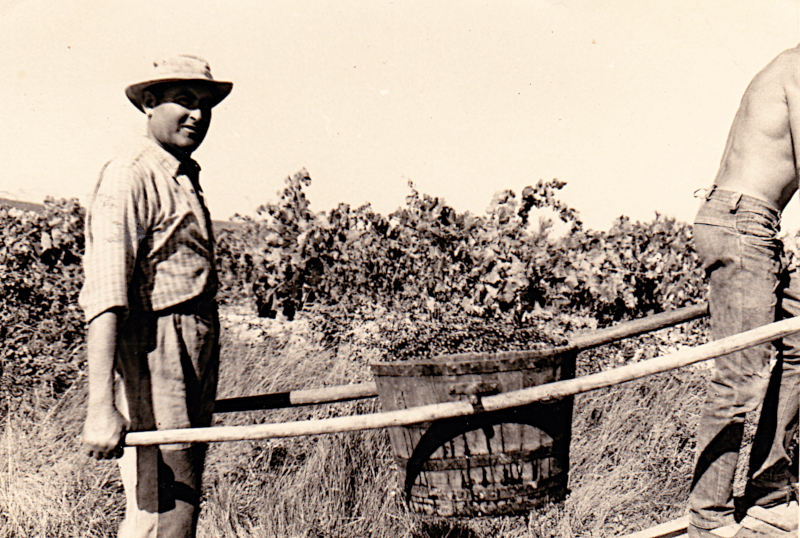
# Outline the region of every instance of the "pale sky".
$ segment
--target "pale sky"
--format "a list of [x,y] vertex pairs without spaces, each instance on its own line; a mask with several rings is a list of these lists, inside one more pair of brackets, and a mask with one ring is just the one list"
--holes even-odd
[[[0,132],[0,195],[40,202],[45,195],[88,197],[103,163],[144,131],[144,117],[124,98],[123,87],[146,77],[153,60],[181,52],[208,58],[216,78],[235,82],[231,95],[215,111],[209,135],[195,156],[204,169],[201,178],[213,217],[224,220],[235,212],[252,213],[258,205],[276,199],[284,177],[305,166],[314,180],[309,194],[314,210],[329,209],[341,201],[356,205],[369,201],[384,214],[403,204],[409,178],[423,192],[441,197],[458,210],[484,211],[494,192],[508,187],[519,193],[525,185],[556,176],[568,183],[563,196],[592,227],[604,228],[619,214],[650,221],[656,211],[690,222],[698,206],[691,192],[712,183],[734,112],[751,77],[780,52],[800,42],[800,3],[795,0],[596,0],[284,1],[190,1],[0,0],[0,62],[5,82],[0,88],[4,128]],[[786,228],[800,224],[796,200],[784,220]]]

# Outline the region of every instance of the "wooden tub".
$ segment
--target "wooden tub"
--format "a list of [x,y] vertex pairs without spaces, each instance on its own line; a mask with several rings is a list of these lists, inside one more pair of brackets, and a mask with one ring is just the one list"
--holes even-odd
[[[529,404],[520,407],[388,429],[394,453],[399,468],[406,500],[412,510],[421,514],[439,516],[487,516],[526,512],[547,503],[562,500],[567,493],[573,398],[569,397],[554,402]],[[481,396],[520,389],[573,377],[575,368],[575,351],[562,352],[547,349],[538,351],[441,355],[427,360],[377,363],[371,365],[383,410],[389,411],[467,398],[479,410]]]

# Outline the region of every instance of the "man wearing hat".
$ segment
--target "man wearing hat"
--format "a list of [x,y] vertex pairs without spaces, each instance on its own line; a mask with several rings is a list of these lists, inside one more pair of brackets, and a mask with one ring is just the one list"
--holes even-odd
[[102,170],[86,218],[85,282],[79,300],[88,324],[87,350],[89,395],[84,440],[90,456],[101,459],[118,457],[127,504],[119,536],[194,536],[198,517],[201,478],[205,456],[205,445],[171,445],[121,448],[125,430],[146,430],[209,426],[216,392],[219,355],[219,324],[214,296],[217,288],[211,221],[198,180],[199,166],[191,157],[208,132],[212,108],[227,96],[233,84],[214,80],[206,61],[192,56],[179,56],[155,63],[151,79],[127,87],[126,97],[146,116],[147,134],[136,147],[107,163]]

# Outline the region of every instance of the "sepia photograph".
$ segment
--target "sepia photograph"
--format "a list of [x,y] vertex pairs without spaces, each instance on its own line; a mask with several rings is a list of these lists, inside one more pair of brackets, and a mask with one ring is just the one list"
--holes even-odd
[[798,422],[800,415],[800,28],[800,4],[795,0],[493,0],[297,0],[210,2],[0,0],[0,66],[3,70],[0,195],[0,537],[548,538],[799,537]]

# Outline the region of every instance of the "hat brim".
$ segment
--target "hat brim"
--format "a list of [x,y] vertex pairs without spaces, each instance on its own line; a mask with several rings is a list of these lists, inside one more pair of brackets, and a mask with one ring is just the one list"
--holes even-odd
[[215,81],[204,79],[170,78],[150,80],[130,85],[125,90],[125,94],[134,106],[141,111],[144,112],[142,101],[144,92],[149,88],[162,85],[177,85],[200,86],[209,90],[212,96],[211,101],[211,107],[215,106],[228,96],[232,89],[233,82]]

